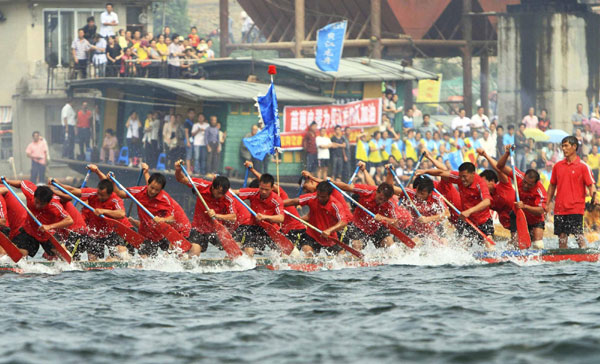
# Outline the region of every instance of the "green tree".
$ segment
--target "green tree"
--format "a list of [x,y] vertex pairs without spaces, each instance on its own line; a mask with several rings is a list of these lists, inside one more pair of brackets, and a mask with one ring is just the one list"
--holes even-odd
[[187,10],[188,0],[172,0],[162,3],[154,3],[153,9],[154,23],[154,28],[156,33],[162,32],[163,22],[163,13],[164,15],[165,26],[170,26],[172,35],[176,33],[180,35],[187,36],[189,33],[191,21],[188,15],[188,8]]

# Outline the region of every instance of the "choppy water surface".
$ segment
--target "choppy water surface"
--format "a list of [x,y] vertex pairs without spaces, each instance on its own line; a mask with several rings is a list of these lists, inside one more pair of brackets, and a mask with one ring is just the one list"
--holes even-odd
[[498,363],[535,362],[578,362],[596,363],[600,361],[600,265],[590,263],[516,264],[485,265],[474,261],[468,254],[446,251],[411,253],[386,266],[313,272],[271,271],[244,266],[231,270],[221,269],[185,271],[172,262],[139,270],[122,269],[92,272],[33,269],[28,274],[0,274],[0,362],[120,363],[125,362],[165,363],[170,362],[259,362],[282,363],[359,362],[379,363],[384,362],[494,362]]

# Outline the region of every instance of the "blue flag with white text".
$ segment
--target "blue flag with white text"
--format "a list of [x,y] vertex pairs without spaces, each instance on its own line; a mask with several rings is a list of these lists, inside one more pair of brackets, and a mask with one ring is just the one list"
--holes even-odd
[[334,72],[338,71],[343,49],[343,44],[347,25],[347,21],[340,22],[329,24],[318,31],[317,36],[317,44],[315,60],[318,68],[323,71],[330,71]]
[[263,160],[267,154],[275,154],[275,148],[281,147],[280,134],[277,100],[273,83],[271,83],[266,95],[258,97],[258,104],[260,114],[264,123],[264,128],[255,135],[251,137],[243,139],[244,144],[248,149],[253,157],[259,160]]

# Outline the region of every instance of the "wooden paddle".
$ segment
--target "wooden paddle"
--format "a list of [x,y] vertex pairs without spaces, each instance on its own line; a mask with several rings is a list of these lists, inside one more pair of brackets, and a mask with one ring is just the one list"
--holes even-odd
[[[362,253],[354,249],[336,238],[327,236],[327,240],[331,240],[345,250],[357,257],[361,259],[365,256]],[[312,229],[318,233],[322,235],[322,231],[308,222],[296,216],[289,212],[284,210],[284,213],[293,218],[297,220],[306,226]]]
[[[473,223],[472,223],[470,219],[466,218],[463,220],[465,221],[483,237],[489,244],[494,245],[496,244],[485,234]],[[448,199],[435,188],[434,187],[434,191],[444,200],[447,205],[451,208],[460,216],[461,212],[461,211],[456,208]]]
[[[144,172],[143,168],[139,170],[141,171],[140,172],[137,180],[136,185],[137,186],[139,185],[144,174]],[[134,204],[133,199],[129,206],[127,213],[127,217],[131,216],[132,208]]]
[[[160,222],[156,224],[158,224],[161,229],[162,236],[170,241],[174,245],[180,248],[184,253],[190,250],[192,246],[190,242],[177,231],[169,224],[165,222]],[[107,176],[117,185],[119,189],[123,190],[134,203],[147,214],[150,218],[154,219],[156,217],[144,206],[123,186],[119,183],[111,173]]]
[[[88,170],[82,183],[80,189],[86,188],[85,187],[90,176],[91,170],[88,169]],[[79,200],[77,199],[74,204],[73,206],[76,207],[79,202]]]
[[[531,246],[531,239],[527,223],[526,217],[523,210],[519,208],[513,208],[516,215],[516,220],[518,240],[519,249],[529,249]],[[514,182],[514,187],[516,194],[516,201],[520,203],[520,199],[516,174],[515,171],[514,152],[511,148],[510,155],[512,167],[512,171]]]
[[2,247],[8,256],[16,263],[22,258],[23,258],[23,255],[16,245],[5,235],[2,233],[0,233],[0,247]]
[[[69,253],[60,243],[53,235],[46,231],[45,235],[47,235],[51,244],[52,244],[54,248],[62,259],[64,259],[67,263],[71,263],[73,257]],[[16,199],[23,207],[31,218],[35,221],[37,225],[41,227],[43,225],[29,209],[23,201],[21,201],[12,188],[7,182],[3,175],[0,179],[4,185],[8,190]]]
[[354,173],[351,176],[349,180],[348,184],[352,184],[353,181],[356,177],[360,169],[360,166],[357,166],[355,169]]
[[416,213],[418,217],[422,217],[422,215],[415,204],[411,198],[407,193],[399,178],[391,166],[390,165],[389,170],[393,176],[396,182],[399,186],[409,202],[411,206],[414,210]]
[[[381,224],[390,230],[391,233],[407,246],[410,248],[414,248],[416,245],[414,241],[400,230],[394,226],[382,221]],[[355,200],[344,191],[337,186],[330,180],[327,180],[330,184],[350,201],[360,208],[368,214],[374,219],[376,215]]]
[[409,187],[412,182],[416,172],[418,169],[423,159],[423,158],[426,154],[424,151],[420,156],[407,183],[407,187],[408,185]]
[[[234,259],[242,255],[242,252],[240,248],[225,226],[222,224],[213,216],[211,220],[217,236],[223,247],[223,248],[230,258]],[[198,190],[193,181],[191,177],[181,162],[180,164],[182,171],[188,180],[192,187],[195,193],[201,202],[207,213],[210,209],[207,204],[202,195]],[[247,172],[246,173],[246,180],[247,178]]]
[[[108,217],[102,214],[99,217],[103,218],[107,223],[113,227],[114,231],[122,237],[126,242],[130,244],[134,247],[138,249],[144,241],[146,239],[141,235],[120,222],[114,219]],[[95,209],[67,190],[61,186],[53,180],[51,182],[53,186],[54,186],[64,193],[68,195],[76,201],[82,204],[82,206],[92,211],[92,213]]]
[[[294,245],[289,240],[281,231],[271,224],[264,221],[257,222],[278,246],[284,254],[289,255],[294,250]],[[255,218],[257,214],[238,196],[234,192],[230,190],[231,195],[236,198]]]

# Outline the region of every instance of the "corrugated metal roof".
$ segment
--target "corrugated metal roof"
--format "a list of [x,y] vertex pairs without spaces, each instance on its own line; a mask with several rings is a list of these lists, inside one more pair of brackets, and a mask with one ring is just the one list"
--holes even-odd
[[437,79],[437,74],[412,67],[403,67],[400,63],[395,61],[363,58],[341,58],[339,71],[334,73],[321,71],[316,65],[314,58],[285,58],[263,59],[253,59],[244,57],[233,59],[221,59],[208,62],[202,65],[210,74],[210,68],[217,67],[224,65],[252,63],[266,67],[271,64],[275,65],[280,68],[298,72],[321,81],[331,81],[335,78],[339,82],[365,82],[432,79]]
[[[255,97],[266,94],[268,88],[268,84],[229,80],[190,80],[168,79],[130,78],[100,78],[98,79],[75,80],[70,82],[69,88],[99,88],[118,87],[137,86],[145,88],[159,88],[192,100],[199,101],[203,100],[210,101],[237,102],[254,102]],[[292,88],[275,84],[277,97],[279,103],[294,104],[332,104],[334,99],[299,91]]]

